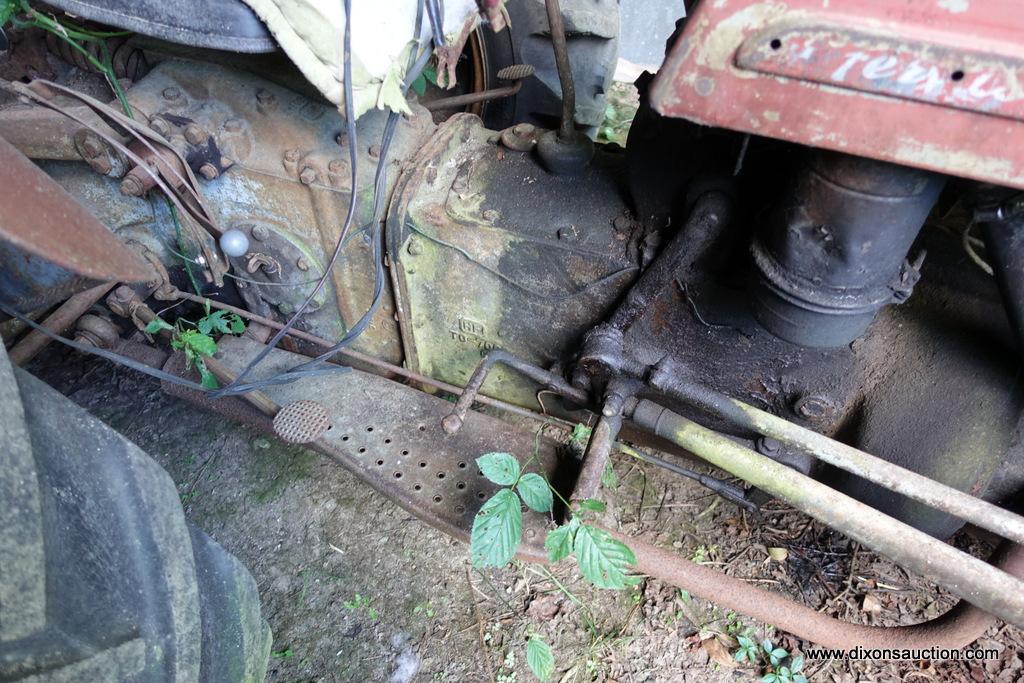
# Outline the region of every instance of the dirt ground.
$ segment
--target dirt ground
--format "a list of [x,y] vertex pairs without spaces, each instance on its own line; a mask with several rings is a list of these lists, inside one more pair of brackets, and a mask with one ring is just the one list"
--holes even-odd
[[[163,394],[157,382],[98,360],[50,349],[29,369],[134,441],[162,464],[177,484],[187,517],[245,563],[255,577],[275,640],[267,681],[531,681],[524,646],[530,634],[541,634],[555,652],[555,681],[715,681],[756,679],[770,672],[767,661],[736,666],[737,635],[771,639],[793,657],[809,645],[649,579],[629,591],[602,591],[585,584],[571,560],[551,568],[520,564],[491,572],[470,568],[467,547],[424,525],[320,455],[281,443]],[[914,622],[941,613],[952,600],[883,559],[776,502],[767,503],[757,519],[693,483],[621,455],[614,460],[617,481],[600,494],[610,506],[605,521],[627,532],[653,532],[665,547],[743,579],[788,594],[817,609],[857,622],[888,625]],[[993,628],[977,645],[999,649],[1001,658],[980,664],[807,662],[804,672],[811,681],[898,680],[1024,681],[1024,633],[1001,625]],[[984,545],[964,535],[956,540],[984,553]]]

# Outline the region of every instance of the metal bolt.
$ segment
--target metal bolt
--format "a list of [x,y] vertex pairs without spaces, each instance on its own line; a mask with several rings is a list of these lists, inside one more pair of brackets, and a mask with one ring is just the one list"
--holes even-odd
[[184,134],[185,138],[190,144],[195,145],[205,144],[209,136],[201,127],[196,124],[190,124],[185,127]]
[[153,117],[150,121],[150,128],[159,135],[166,138],[171,134],[171,128],[168,122],[164,119],[160,117]]
[[375,159],[379,158],[381,153],[381,147],[377,144],[373,144],[369,146],[368,152],[370,157]]
[[833,411],[833,406],[831,402],[827,397],[815,395],[809,395],[799,398],[794,404],[794,411],[802,417],[810,419],[815,419],[827,417]]
[[219,170],[211,163],[207,162],[200,165],[199,172],[205,179],[210,180],[216,179],[219,175]]
[[94,136],[89,135],[84,137],[81,147],[85,157],[90,159],[98,157],[104,150],[103,146],[99,139]]
[[235,118],[229,118],[224,123],[224,130],[228,132],[238,132],[242,127],[242,123],[239,119]]
[[423,253],[423,246],[421,241],[417,237],[411,238],[407,247],[407,250],[410,255],[418,255]]
[[276,99],[273,93],[265,89],[261,88],[256,92],[256,98],[259,104],[268,105],[274,103]]
[[299,179],[302,184],[310,185],[316,182],[318,175],[315,169],[311,167],[304,167],[299,175]]
[[173,101],[179,99],[181,96],[181,92],[179,88],[175,87],[167,87],[162,92],[162,96],[167,100]]
[[328,165],[328,169],[330,172],[337,173],[343,171],[345,168],[345,162],[338,160],[331,160]]
[[628,231],[631,226],[632,222],[627,216],[623,215],[618,215],[613,221],[613,225],[614,229],[620,232],[624,232]]
[[781,450],[782,446],[781,442],[771,437],[762,437],[757,440],[756,445],[757,450],[761,453],[769,456],[777,454]]
[[299,270],[304,271],[308,271],[310,267],[308,261],[304,257],[300,257],[296,262],[296,266]]
[[127,196],[140,196],[145,192],[145,188],[139,177],[136,174],[130,173],[125,176],[120,185],[120,192]]
[[294,162],[298,160],[300,155],[299,151],[296,149],[290,149],[285,152],[284,159],[290,162]]
[[253,238],[257,240],[262,241],[266,240],[269,236],[269,232],[267,228],[260,225],[258,225],[251,228],[251,234]]
[[108,157],[104,155],[88,160],[89,165],[93,170],[102,175],[109,175],[113,168],[112,163]]

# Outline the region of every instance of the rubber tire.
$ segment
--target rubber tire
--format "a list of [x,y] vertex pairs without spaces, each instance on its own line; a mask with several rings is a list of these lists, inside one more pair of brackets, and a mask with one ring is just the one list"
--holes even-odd
[[0,346],[0,530],[0,680],[65,681],[263,681],[271,647],[271,632],[261,613],[256,583],[241,563],[203,533],[187,524],[174,482],[158,464],[136,446],[33,376],[12,367]]
[[[545,128],[557,128],[561,115],[561,91],[551,43],[544,0],[521,0],[507,4],[511,22],[509,28],[497,33],[486,27],[482,28],[487,88],[500,87],[507,84],[497,80],[495,75],[502,67],[520,63],[535,66],[536,74],[526,80],[517,96],[485,103],[481,116],[489,128],[500,130],[524,121]],[[561,0],[561,8],[565,19],[566,41],[573,72],[576,95],[575,119],[578,126],[590,132],[595,131],[605,118],[606,94],[611,85],[618,57],[619,23],[619,0]]]

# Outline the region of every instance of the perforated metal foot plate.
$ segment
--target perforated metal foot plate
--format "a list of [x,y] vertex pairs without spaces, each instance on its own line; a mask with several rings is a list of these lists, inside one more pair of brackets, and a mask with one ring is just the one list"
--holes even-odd
[[[329,425],[318,440],[306,445],[337,461],[400,506],[435,527],[466,542],[478,507],[499,488],[485,479],[474,463],[477,456],[492,451],[511,452],[522,464],[530,460],[534,447],[534,432],[489,416],[471,412],[459,433],[449,437],[439,423],[451,411],[452,403],[383,378],[353,369],[265,388],[265,393],[281,407],[303,400],[316,402],[324,407]],[[239,398],[208,400],[204,394],[165,383],[164,391],[274,434],[272,421]],[[519,557],[536,562],[545,556],[542,544],[549,521],[547,516],[524,510],[524,535]],[[219,343],[222,363],[237,373],[263,346],[245,339],[225,337]],[[543,437],[538,440],[538,459],[527,468],[545,472],[552,482],[560,481],[558,443]],[[269,377],[308,358],[281,350],[272,351],[252,376]],[[164,369],[184,375],[181,359],[175,355]],[[566,472],[576,464],[565,462]]]

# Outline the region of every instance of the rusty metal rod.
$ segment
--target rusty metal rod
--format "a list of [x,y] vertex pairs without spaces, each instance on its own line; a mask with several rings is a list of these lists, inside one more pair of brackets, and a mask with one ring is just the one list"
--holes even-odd
[[620,412],[610,416],[602,415],[591,433],[583,458],[582,466],[570,497],[570,501],[579,501],[594,497],[599,487],[612,449],[622,425],[622,416]]
[[561,377],[536,366],[529,364],[502,350],[495,350],[488,353],[477,367],[466,386],[462,391],[451,413],[442,420],[442,428],[449,434],[455,434],[461,427],[491,368],[498,363],[506,365],[556,393],[567,397],[581,405],[589,403],[588,393],[572,386]]
[[[117,282],[107,282],[73,295],[62,304],[41,323],[42,327],[59,336],[80,318],[114,286]],[[33,358],[52,340],[41,331],[33,329],[8,351],[8,355],[12,363],[22,367]]]
[[562,116],[558,136],[564,140],[572,140],[575,130],[575,91],[571,66],[565,36],[564,20],[560,7],[559,0],[545,0],[546,11],[549,23],[551,40],[561,89],[562,103]]
[[907,469],[729,397],[710,388],[685,379],[685,373],[671,366],[659,364],[649,376],[650,385],[665,394],[702,409],[733,424],[796,447],[825,462],[941,511],[951,514],[1017,543],[1024,543],[1024,517]]
[[738,444],[720,434],[695,423],[645,398],[628,407],[627,414],[637,425],[673,442],[721,469],[749,482],[821,521],[977,606],[1017,626],[1024,626],[1024,583],[984,562],[802,474]]
[[[963,600],[943,614],[929,621],[909,626],[883,627],[854,624],[828,616],[778,593],[757,587],[712,568],[697,564],[675,553],[659,548],[636,537],[629,537],[612,529],[604,528],[612,535],[628,545],[637,557],[636,569],[640,572],[671,584],[710,601],[723,608],[730,609],[827,648],[851,649],[859,646],[866,649],[885,648],[938,648],[961,649],[980,638],[996,620],[993,616]],[[1005,543],[990,559],[1003,571],[1019,579],[1024,578],[1024,546]]]
[[[348,348],[343,348],[337,353],[352,360],[372,367],[384,374],[393,374],[456,395],[463,393],[463,388],[438,380]],[[274,329],[281,329],[284,325],[274,320],[228,304],[178,290],[177,298],[200,303],[207,302],[213,308],[232,312],[242,317]],[[547,419],[568,425],[572,424],[558,418],[538,414],[530,410],[490,397],[480,395],[473,397],[476,402],[494,407],[520,416],[542,421]],[[310,333],[292,328],[287,332],[291,336],[327,348],[334,346],[333,342]]]
[[522,81],[518,80],[513,85],[490,89],[478,92],[444,98],[424,103],[423,106],[429,111],[443,110],[460,108],[468,105],[514,95],[522,89]]

